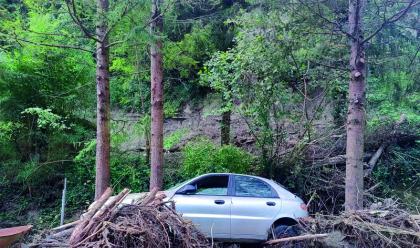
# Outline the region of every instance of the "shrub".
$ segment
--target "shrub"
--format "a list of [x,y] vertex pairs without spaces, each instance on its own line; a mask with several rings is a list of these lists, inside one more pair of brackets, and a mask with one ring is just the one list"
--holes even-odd
[[177,130],[169,134],[168,136],[164,137],[164,141],[163,145],[164,149],[169,149],[176,145],[181,141],[184,136],[188,134],[189,130],[185,128],[180,128],[182,129],[177,129]]
[[204,138],[199,138],[199,139],[189,142],[183,150],[183,161],[182,170],[185,177],[193,177],[204,173],[221,172],[246,173],[252,164],[254,159],[252,155],[241,149],[232,145],[216,146],[211,140]]
[[420,202],[419,198],[420,196],[420,181],[419,183],[420,174],[419,170],[420,166],[420,146],[418,143],[411,147],[403,147],[396,145],[392,145],[386,149],[389,150],[382,156],[373,172],[373,183],[380,183],[379,191],[377,192],[379,197],[386,198],[399,197],[406,206],[415,210]]

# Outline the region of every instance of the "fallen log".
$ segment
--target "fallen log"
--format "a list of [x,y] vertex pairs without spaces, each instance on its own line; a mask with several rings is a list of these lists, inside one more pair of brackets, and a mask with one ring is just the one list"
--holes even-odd
[[112,212],[118,205],[128,194],[129,190],[126,188],[116,196],[112,198],[109,202],[104,202],[97,212],[89,219],[87,224],[80,230],[80,233],[76,234],[72,241],[71,239],[70,241],[70,245],[75,245],[82,241],[87,234],[91,232],[90,231],[95,229],[106,215]]
[[[394,141],[391,139],[386,139],[380,146],[378,149],[371,158],[368,163],[368,169],[365,170],[364,175],[365,177],[369,175],[370,175],[377,163],[383,152],[388,145]],[[393,125],[392,130],[390,133],[390,135],[391,137],[395,135],[397,130],[400,126],[400,125],[406,121],[406,117],[403,113],[403,115],[401,115],[399,120]]]
[[99,199],[92,204],[87,212],[81,216],[80,222],[75,228],[73,232],[70,237],[69,242],[70,244],[74,244],[80,241],[83,234],[83,230],[88,224],[90,220],[95,214],[105,203],[111,196],[112,194],[112,190],[111,188],[107,188],[105,192],[103,193]]
[[277,239],[267,241],[265,244],[270,245],[277,244],[283,242],[298,241],[312,239],[316,239],[325,238],[329,235],[327,234],[305,234],[307,235],[296,236]]
[[81,222],[81,220],[77,220],[72,222],[56,227],[50,230],[54,231],[58,231],[66,229],[73,227]]
[[138,203],[142,206],[145,206],[151,203],[154,199],[158,191],[158,187],[157,189],[156,187],[152,189],[149,194],[144,197],[145,198],[139,199]]

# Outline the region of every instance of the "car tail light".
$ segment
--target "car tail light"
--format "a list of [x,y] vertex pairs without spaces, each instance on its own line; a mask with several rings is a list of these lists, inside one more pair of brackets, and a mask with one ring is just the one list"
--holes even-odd
[[302,210],[307,211],[308,209],[306,204],[305,203],[301,203],[300,206]]

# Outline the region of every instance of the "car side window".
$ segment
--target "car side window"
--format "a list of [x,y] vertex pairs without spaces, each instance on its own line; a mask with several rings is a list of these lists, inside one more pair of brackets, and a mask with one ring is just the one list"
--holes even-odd
[[243,176],[235,176],[234,184],[235,186],[235,196],[249,197],[253,197],[270,198],[274,196],[272,189],[268,184],[259,179],[253,177]]
[[211,195],[222,196],[227,195],[228,191],[228,187],[229,177],[228,175],[217,175],[213,176],[207,176],[192,183],[196,188],[196,192],[192,194],[199,195]]

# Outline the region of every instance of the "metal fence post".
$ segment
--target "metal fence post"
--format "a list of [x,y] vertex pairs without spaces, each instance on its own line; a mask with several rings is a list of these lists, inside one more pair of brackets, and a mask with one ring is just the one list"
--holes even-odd
[[62,193],[61,211],[60,225],[63,225],[64,223],[65,208],[66,198],[67,179],[66,177],[64,180],[64,187]]

